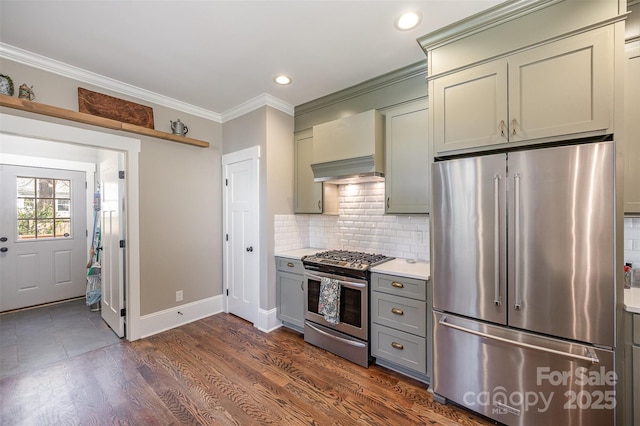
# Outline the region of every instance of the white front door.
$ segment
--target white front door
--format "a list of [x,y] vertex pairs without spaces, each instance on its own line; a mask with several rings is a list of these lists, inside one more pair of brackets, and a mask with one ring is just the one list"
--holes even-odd
[[85,172],[6,165],[0,165],[0,311],[4,311],[83,296],[86,291],[87,241]]
[[119,173],[122,169],[122,154],[113,154],[110,158],[100,163],[99,180],[101,188],[100,223],[101,239],[100,262],[102,270],[102,317],[105,321],[119,337],[123,337],[125,333],[124,316],[122,310],[124,306],[124,247],[120,247],[120,241],[124,241],[124,180],[119,178]]
[[259,257],[258,194],[258,169],[259,149],[256,147],[223,156],[223,169],[225,180],[224,196],[225,204],[224,209],[225,235],[225,282],[227,289],[227,306],[229,312],[256,324],[258,319],[260,285],[259,280]]

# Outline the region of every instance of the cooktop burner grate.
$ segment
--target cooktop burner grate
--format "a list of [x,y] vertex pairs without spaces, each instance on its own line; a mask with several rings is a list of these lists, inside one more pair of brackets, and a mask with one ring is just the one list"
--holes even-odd
[[330,265],[353,269],[366,270],[379,264],[393,259],[393,257],[389,257],[381,254],[375,254],[362,252],[342,250],[329,250],[331,251],[320,252],[303,258],[303,263],[307,264],[326,265]]

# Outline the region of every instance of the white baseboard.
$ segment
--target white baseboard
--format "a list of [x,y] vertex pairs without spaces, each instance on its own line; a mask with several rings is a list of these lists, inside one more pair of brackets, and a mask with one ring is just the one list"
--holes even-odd
[[140,335],[143,338],[174,328],[224,311],[223,306],[224,297],[221,295],[182,305],[176,307],[146,315],[140,317]]
[[258,316],[258,323],[254,325],[260,330],[267,333],[279,328],[282,326],[282,322],[277,319],[277,308],[274,308],[270,310],[259,309]]

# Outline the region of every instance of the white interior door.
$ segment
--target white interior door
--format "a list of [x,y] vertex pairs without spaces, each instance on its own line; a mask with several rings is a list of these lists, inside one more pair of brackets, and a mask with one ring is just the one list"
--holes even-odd
[[227,303],[229,312],[256,324],[258,319],[260,282],[259,277],[258,183],[258,164],[259,150],[254,148],[223,156],[223,162],[225,178],[225,205],[224,209],[226,241],[225,250],[225,280],[228,292]]
[[7,165],[0,165],[0,311],[4,311],[83,296],[86,291],[86,269],[87,257],[85,172]]
[[123,337],[125,333],[125,317],[122,311],[124,307],[124,248],[120,247],[120,240],[124,241],[124,180],[119,178],[119,173],[122,169],[122,154],[115,154],[100,163],[99,180],[101,187],[101,198],[100,215],[101,242],[100,261],[102,269],[102,317],[119,337]]

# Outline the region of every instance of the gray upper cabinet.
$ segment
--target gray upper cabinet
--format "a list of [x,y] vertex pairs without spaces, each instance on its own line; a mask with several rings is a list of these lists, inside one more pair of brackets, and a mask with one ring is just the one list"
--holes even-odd
[[323,192],[321,183],[314,182],[314,178],[311,166],[313,159],[313,134],[311,129],[295,133],[295,162],[294,199],[295,205],[294,212],[310,214],[314,213],[318,214],[323,212],[322,199]]
[[385,183],[385,212],[392,214],[411,214],[428,213],[430,206],[430,165],[433,159],[428,141],[428,100],[421,100],[389,109],[385,111],[386,146],[385,151],[386,164]]
[[613,90],[611,85],[612,75],[614,26],[606,26],[523,51],[492,61],[434,78],[430,82],[433,113],[433,138],[436,155],[458,153],[482,149],[503,147],[507,144],[544,142],[577,137],[612,133]]
[[624,213],[640,214],[640,90],[640,43],[638,29],[640,29],[640,3],[636,3],[631,9],[631,15],[628,21],[628,28],[635,28],[636,32],[627,35],[627,42],[625,46],[626,54],[625,95],[625,128],[626,126],[624,153],[624,190],[625,196]]

